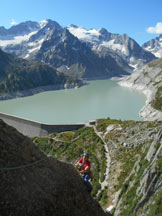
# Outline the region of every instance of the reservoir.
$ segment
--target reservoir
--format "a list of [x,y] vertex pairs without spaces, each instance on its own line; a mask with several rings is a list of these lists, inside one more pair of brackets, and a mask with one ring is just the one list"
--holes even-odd
[[13,100],[0,101],[0,112],[2,112],[24,118],[44,123],[53,124],[66,124],[87,122],[91,120],[95,120],[99,118],[112,118],[124,120],[142,120],[139,116],[140,109],[144,106],[146,98],[144,94],[140,91],[129,88],[123,87],[118,85],[117,81],[109,80],[94,80],[96,81],[91,81],[86,85],[80,88],[74,89],[69,89],[53,91],[48,91],[31,96],[27,97],[12,99]]

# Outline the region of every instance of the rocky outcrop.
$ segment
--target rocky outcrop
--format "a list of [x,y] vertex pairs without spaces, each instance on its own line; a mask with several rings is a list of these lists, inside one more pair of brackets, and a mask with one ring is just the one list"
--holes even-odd
[[[162,211],[159,209],[161,204],[156,202],[157,197],[162,198],[162,168],[161,170],[162,164],[162,131],[160,130],[155,136],[154,140],[151,144],[147,153],[144,159],[140,157],[136,162],[129,177],[125,180],[124,185],[127,185],[126,191],[122,190],[119,195],[119,198],[116,205],[115,210],[114,216],[122,215],[127,212],[129,212],[133,215],[140,216],[151,215],[155,215],[154,208],[156,208],[157,215],[161,215]],[[133,205],[129,203],[129,197],[131,193],[135,195],[132,200]],[[139,176],[138,171],[140,174]]]
[[0,182],[0,212],[1,216],[23,216],[43,216],[54,215],[56,216],[75,215],[79,216],[84,215],[104,216],[105,214],[97,202],[88,193],[85,186],[72,165],[57,160],[53,158],[47,157],[41,152],[37,148],[32,142],[30,138],[24,136],[12,127],[8,126],[1,119],[0,121],[0,174],[1,175]]
[[162,196],[162,127],[161,122],[143,122],[125,121],[125,122],[114,120],[106,120],[102,119],[97,121],[96,127],[107,144],[111,161],[108,181],[107,185],[108,203],[109,209],[114,207],[114,216],[122,216],[129,215],[136,216],[155,215],[155,208],[158,215],[161,215],[160,204]]
[[145,120],[153,121],[156,120],[162,120],[162,108],[156,109],[152,106],[152,102],[155,98],[155,96],[159,88],[161,88],[162,84],[162,66],[161,68],[162,59],[158,59],[160,60],[156,60],[149,64],[144,66],[141,70],[138,70],[136,71],[131,75],[122,79],[119,83],[122,86],[124,86],[137,89],[140,90],[146,95],[147,99],[145,105],[141,110],[139,114]]

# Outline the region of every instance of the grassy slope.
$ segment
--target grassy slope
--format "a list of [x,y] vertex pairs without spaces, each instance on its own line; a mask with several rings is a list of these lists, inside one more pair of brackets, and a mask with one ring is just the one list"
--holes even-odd
[[92,128],[84,128],[74,131],[67,132],[61,133],[55,133],[50,135],[50,136],[42,138],[36,137],[33,140],[36,145],[46,154],[57,158],[58,159],[65,161],[70,162],[74,164],[83,154],[83,152],[88,151],[90,154],[90,159],[92,163],[92,167],[93,175],[94,176],[92,184],[93,184],[93,188],[92,195],[95,196],[100,187],[99,178],[101,182],[104,180],[104,175],[106,167],[105,164],[105,159],[104,148],[102,140],[97,136]]
[[[148,136],[148,132],[157,134],[161,127],[160,123],[156,122],[146,122],[124,121],[108,119],[101,119],[97,121],[96,128],[101,133],[105,134],[104,138],[107,143],[109,149],[111,160],[111,164],[108,187],[99,193],[97,198],[103,206],[111,205],[115,194],[120,191],[119,198],[122,198],[121,213],[120,215],[135,215],[134,210],[141,197],[136,196],[137,187],[138,189],[142,175],[149,164],[145,157],[154,138]],[[47,137],[41,138],[37,137],[33,138],[34,143],[44,152],[48,155],[52,156],[64,161],[70,162],[74,164],[82,155],[84,151],[89,151],[91,156],[90,158],[92,162],[93,172],[94,177],[93,182],[93,188],[92,195],[96,196],[97,192],[100,188],[100,183],[104,178],[104,173],[106,168],[106,164],[104,152],[104,148],[102,140],[97,136],[92,128],[85,127],[79,130],[60,133],[54,133]],[[161,213],[161,210],[159,204],[159,200],[161,196],[160,192],[155,197],[157,201],[150,207],[150,212],[155,210],[157,207]],[[113,123],[114,129],[106,134],[106,128]],[[157,171],[157,172],[162,173],[162,162],[160,159]],[[138,161],[138,172],[131,173],[136,166]],[[123,143],[128,143],[128,146],[124,146]],[[160,142],[157,148],[157,150],[160,146]],[[131,143],[136,144],[137,145],[131,145]],[[129,186],[133,183],[133,187]]]
[[[162,86],[160,86],[157,90],[154,100],[151,102],[152,107],[155,109],[162,111]],[[162,58],[160,59],[158,59],[153,61],[148,64],[149,67],[157,68],[161,68],[162,70]],[[162,75],[162,71],[161,69],[161,73]]]

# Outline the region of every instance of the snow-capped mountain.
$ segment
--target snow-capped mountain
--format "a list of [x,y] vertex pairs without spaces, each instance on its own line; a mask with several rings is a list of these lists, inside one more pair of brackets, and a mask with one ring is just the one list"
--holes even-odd
[[142,47],[146,50],[154,54],[156,57],[161,58],[162,58],[162,34],[158,37],[156,37],[156,38],[149,41],[143,44]]
[[6,40],[6,38],[10,39],[15,37],[16,36],[21,36],[37,30],[39,29],[39,24],[37,22],[27,21],[28,22],[23,22],[17,25],[12,26],[10,29],[5,29],[4,27],[0,27],[0,39],[3,40],[3,39]]
[[[19,57],[26,58],[30,57],[40,49],[42,44],[44,40],[48,40],[48,38],[51,33],[51,31],[55,29],[55,28],[62,29],[62,28],[59,24],[54,21],[50,20],[44,20],[40,22],[40,23],[28,21],[24,23],[21,23],[17,25],[10,28],[11,29],[6,30],[7,32],[5,36],[3,34],[3,30],[2,32],[0,28],[0,47],[5,51],[13,54]],[[13,29],[14,27],[14,31],[13,33]],[[3,29],[3,27],[0,27],[1,28]]]
[[104,29],[93,29],[87,30],[83,28],[72,25],[67,28],[61,27],[57,22],[50,20],[44,20],[39,23],[28,21],[14,26],[7,30],[3,27],[0,27],[0,47],[5,51],[26,59],[42,62],[54,67],[61,72],[78,77],[89,78],[105,78],[123,75],[131,72],[135,67],[140,66],[156,58],[154,55],[140,47],[135,41],[126,35],[113,34]]
[[136,41],[132,39],[125,34],[122,35],[118,34],[114,34],[109,32],[105,29],[104,28],[98,29],[93,29],[87,30],[81,27],[78,27],[74,25],[70,25],[68,28],[69,31],[82,41],[89,43],[93,50],[98,53],[103,54],[106,52],[111,52],[115,58],[116,54],[117,55],[119,56],[128,63],[131,67],[135,68],[139,67],[156,58],[153,55],[146,51],[138,45]]

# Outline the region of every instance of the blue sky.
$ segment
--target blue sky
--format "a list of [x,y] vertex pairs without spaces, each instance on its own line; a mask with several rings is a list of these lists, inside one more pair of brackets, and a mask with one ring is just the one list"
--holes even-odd
[[158,36],[162,31],[162,0],[5,0],[1,1],[0,20],[0,26],[3,26],[7,28],[11,27],[11,24],[18,23],[30,20],[35,21],[40,21],[46,19],[51,19],[58,22],[63,27],[73,24],[83,27],[87,29],[94,28],[98,28],[105,27],[109,32],[122,34],[125,33],[134,39],[141,45],[149,40]]

